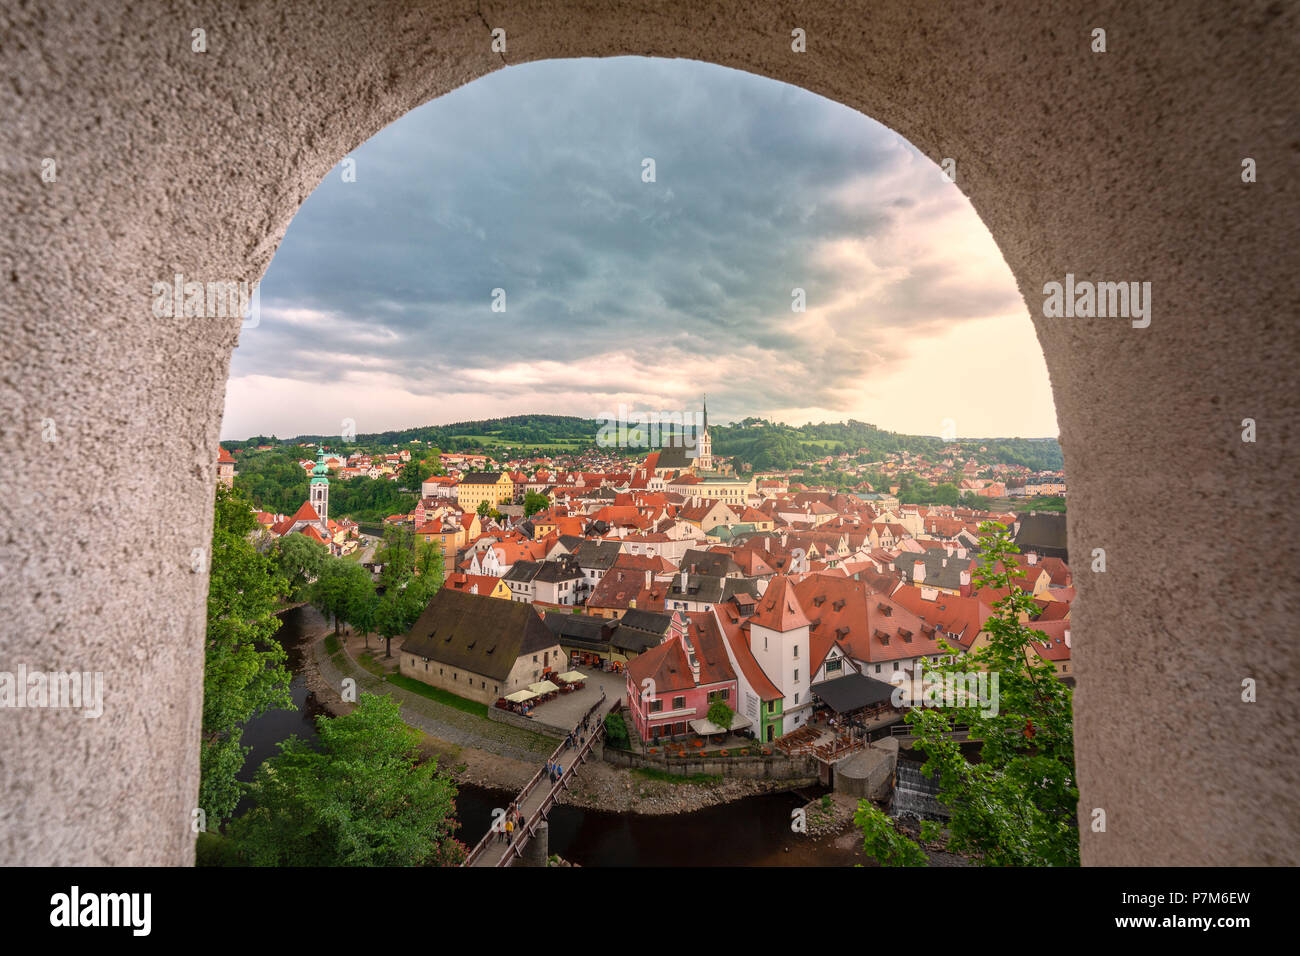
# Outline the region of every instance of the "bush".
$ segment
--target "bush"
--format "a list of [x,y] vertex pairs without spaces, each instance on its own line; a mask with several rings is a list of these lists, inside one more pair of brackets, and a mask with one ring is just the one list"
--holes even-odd
[[617,749],[628,749],[629,737],[625,721],[621,713],[608,713],[604,722],[607,739],[610,745]]

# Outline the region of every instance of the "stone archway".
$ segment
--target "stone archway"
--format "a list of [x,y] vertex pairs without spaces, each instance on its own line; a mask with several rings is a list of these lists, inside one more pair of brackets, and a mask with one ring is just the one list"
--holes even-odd
[[[67,1],[8,8],[0,14],[0,130],[7,145],[0,245],[4,350],[0,559],[9,613],[0,634],[0,665],[104,671],[107,708],[98,721],[58,712],[0,712],[5,771],[0,782],[0,858],[19,863],[185,863],[192,862],[206,575],[192,571],[191,551],[209,541],[215,454],[235,321],[155,319],[150,310],[153,281],[260,277],[300,202],[348,151],[414,106],[505,64],[545,58],[634,54],[700,59],[797,84],[866,113],[903,134],[933,159],[956,158],[959,184],[993,232],[1030,306],[1051,375],[1071,485],[1070,532],[1076,569],[1077,735],[1084,861],[1091,864],[1297,862],[1296,743],[1286,724],[1294,692],[1295,523],[1284,504],[1295,469],[1296,260],[1294,100],[1300,31],[1294,3],[1244,3],[1229,23],[1218,4],[1165,0],[1134,6],[1063,1],[1034,16],[1003,3],[919,4],[904,0],[816,9],[764,0],[685,0],[627,7],[611,0],[389,3],[216,4],[200,15],[165,0],[147,0],[128,12],[86,11]],[[1041,319],[1042,285],[1065,276],[1152,282],[1152,325],[1138,331],[1122,320]],[[1105,548],[1108,572],[1091,574],[1082,555]],[[1240,703],[1242,677],[1258,680],[1258,704]],[[1245,417],[1258,419],[1258,443],[1240,441]],[[1107,810],[1107,832],[1090,831],[1091,808]],[[1243,158],[1258,162],[1258,183],[1240,181]],[[1092,53],[1090,32],[1106,29],[1108,53]],[[792,29],[806,30],[807,53],[791,51]],[[506,52],[490,50],[492,28],[506,30]],[[208,52],[192,52],[191,30],[204,29]],[[45,159],[55,161],[56,181],[41,180]]]

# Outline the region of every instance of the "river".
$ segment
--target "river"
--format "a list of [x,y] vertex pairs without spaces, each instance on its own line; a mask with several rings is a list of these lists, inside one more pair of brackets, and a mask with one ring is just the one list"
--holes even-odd
[[[843,866],[867,861],[851,838],[812,838],[794,835],[790,829],[791,811],[823,790],[803,790],[801,796],[791,792],[760,795],[684,814],[656,816],[599,812],[559,804],[550,813],[549,851],[581,866]],[[293,677],[289,688],[298,711],[272,710],[246,725],[241,743],[253,748],[238,778],[248,782],[263,761],[278,752],[277,744],[294,734],[315,742],[314,717],[325,712],[300,675],[304,651],[303,609],[284,611],[278,636],[285,647]],[[466,784],[458,786],[457,814],[462,826],[456,836],[470,847],[487,831],[493,809],[505,805],[514,794]],[[246,802],[241,802],[238,813],[247,809]]]

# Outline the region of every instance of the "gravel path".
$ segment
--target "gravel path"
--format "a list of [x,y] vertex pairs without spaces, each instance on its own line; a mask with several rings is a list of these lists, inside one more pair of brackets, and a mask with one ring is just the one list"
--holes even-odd
[[527,764],[526,780],[554,748],[556,739],[472,715],[400,688],[367,671],[342,652],[332,658],[326,651],[324,638],[330,629],[321,618],[318,633],[313,633],[304,675],[309,687],[332,713],[347,713],[353,706],[342,701],[340,691],[344,677],[352,677],[356,682],[358,692],[387,693],[399,701],[403,721],[433,738],[434,749],[447,755],[460,756],[456,751],[467,748],[485,750],[494,755]]
[[[514,791],[525,785],[554,748],[557,739],[478,717],[404,690],[367,671],[342,650],[332,660],[323,641],[333,628],[310,606],[303,613],[313,616],[308,626],[310,646],[304,657],[303,675],[308,687],[332,714],[348,713],[354,705],[341,701],[340,690],[344,676],[356,679],[358,692],[388,693],[398,700],[405,723],[427,734],[426,745],[458,782]],[[588,761],[558,802],[590,809],[655,815],[682,813],[763,793],[790,789],[814,781],[730,779],[704,784],[657,780],[596,760]]]

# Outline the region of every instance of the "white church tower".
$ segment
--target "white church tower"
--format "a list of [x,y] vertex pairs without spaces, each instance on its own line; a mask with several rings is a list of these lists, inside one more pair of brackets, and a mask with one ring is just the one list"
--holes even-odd
[[695,464],[695,468],[701,471],[710,471],[713,467],[713,461],[711,447],[711,437],[708,429],[707,396],[705,394],[703,405],[703,424],[702,431],[697,435],[696,444],[697,454]]

